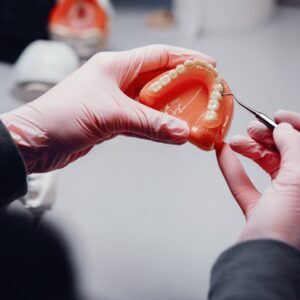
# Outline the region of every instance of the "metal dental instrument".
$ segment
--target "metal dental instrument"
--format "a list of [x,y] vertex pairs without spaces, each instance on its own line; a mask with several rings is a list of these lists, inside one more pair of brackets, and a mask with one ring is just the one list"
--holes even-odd
[[230,93],[224,93],[221,95],[226,96],[232,96],[238,104],[247,110],[254,115],[257,119],[259,121],[268,127],[268,128],[273,130],[274,129],[278,126],[277,125],[274,120],[271,119],[271,118],[264,114],[260,112],[255,110],[244,104],[239,101],[234,94]]

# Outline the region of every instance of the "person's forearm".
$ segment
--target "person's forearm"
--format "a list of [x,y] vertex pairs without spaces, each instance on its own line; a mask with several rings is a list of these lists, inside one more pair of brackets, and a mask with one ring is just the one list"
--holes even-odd
[[254,241],[242,243],[228,250],[222,254],[216,263],[212,271],[210,292],[209,293],[209,300],[279,300],[300,299],[300,252],[294,248],[286,244],[280,242],[269,240]]
[[17,198],[22,196],[27,193],[26,171],[23,160],[9,132],[3,123],[0,120],[0,207],[5,205],[9,203]]

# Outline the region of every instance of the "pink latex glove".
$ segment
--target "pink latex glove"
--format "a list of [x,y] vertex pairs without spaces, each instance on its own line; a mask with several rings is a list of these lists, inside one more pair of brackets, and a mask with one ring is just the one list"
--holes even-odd
[[61,168],[87,153],[94,145],[114,137],[120,134],[144,138],[166,143],[181,144],[186,142],[189,132],[187,124],[173,117],[151,109],[133,100],[138,94],[143,85],[158,74],[174,67],[187,59],[199,57],[215,65],[214,59],[195,51],[162,45],[154,45],[123,52],[105,52],[97,54],[73,74],[38,99],[0,117],[10,132],[24,159],[28,173],[46,172],[54,169]]
[[[249,137],[237,136],[231,140],[231,146],[224,144],[223,148],[218,151],[217,156],[220,167],[231,191],[246,217],[246,225],[239,239],[241,241],[257,239],[273,239],[282,241],[291,245],[300,250],[300,132],[300,114],[281,110],[275,113],[275,122],[280,123],[273,133],[263,125],[256,121],[250,123],[248,130]],[[250,180],[234,152],[235,151],[246,157],[250,158],[263,168],[271,177],[271,183],[262,194],[257,190]]]

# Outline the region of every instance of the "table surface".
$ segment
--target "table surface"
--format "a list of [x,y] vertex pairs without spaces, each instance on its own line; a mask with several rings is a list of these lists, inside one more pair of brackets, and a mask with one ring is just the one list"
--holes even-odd
[[[68,241],[83,291],[93,299],[127,300],[206,299],[210,270],[214,261],[222,251],[234,244],[244,223],[244,218],[229,192],[220,172],[213,152],[204,152],[189,144],[177,147],[129,138],[119,137],[98,146],[86,157],[59,171],[59,188],[56,206],[46,217],[60,228]],[[186,38],[174,29],[162,30],[151,30],[144,26],[146,11],[118,11],[113,33],[109,46],[110,50],[121,50],[154,43],[172,44],[203,51],[217,58],[219,62],[219,69],[238,97],[259,110],[271,115],[278,108],[300,111],[298,94],[300,62],[300,11],[282,7],[270,22],[260,28],[240,34],[212,36],[204,35],[196,39]],[[0,113],[21,105],[9,93],[12,71],[11,66],[0,64]],[[246,131],[247,124],[253,117],[237,106],[235,116],[229,136]],[[263,189],[269,181],[268,177],[252,163],[243,159],[246,168],[259,188]]]

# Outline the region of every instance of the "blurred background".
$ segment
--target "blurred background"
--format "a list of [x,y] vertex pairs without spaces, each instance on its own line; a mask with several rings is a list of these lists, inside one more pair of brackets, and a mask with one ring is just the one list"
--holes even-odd
[[[95,148],[88,156],[53,174],[29,178],[31,192],[20,202],[14,203],[8,210],[35,215],[47,211],[42,221],[52,223],[63,237],[73,264],[79,288],[87,299],[128,300],[193,300],[206,299],[211,267],[220,253],[235,243],[244,223],[243,216],[231,195],[218,168],[214,152],[204,152],[189,144],[177,147],[129,138],[118,137]],[[300,111],[298,88],[300,77],[300,0],[143,0],[86,1],[64,0],[59,1],[41,0],[0,0],[0,113],[8,111],[36,98],[65,77],[93,54],[99,51],[119,51],[155,43],[170,44],[202,51],[217,59],[219,71],[239,98],[253,107],[271,116],[279,108]],[[229,136],[246,133],[247,124],[253,118],[237,106]],[[252,163],[243,159],[246,168],[258,188],[263,189],[270,179]]]

